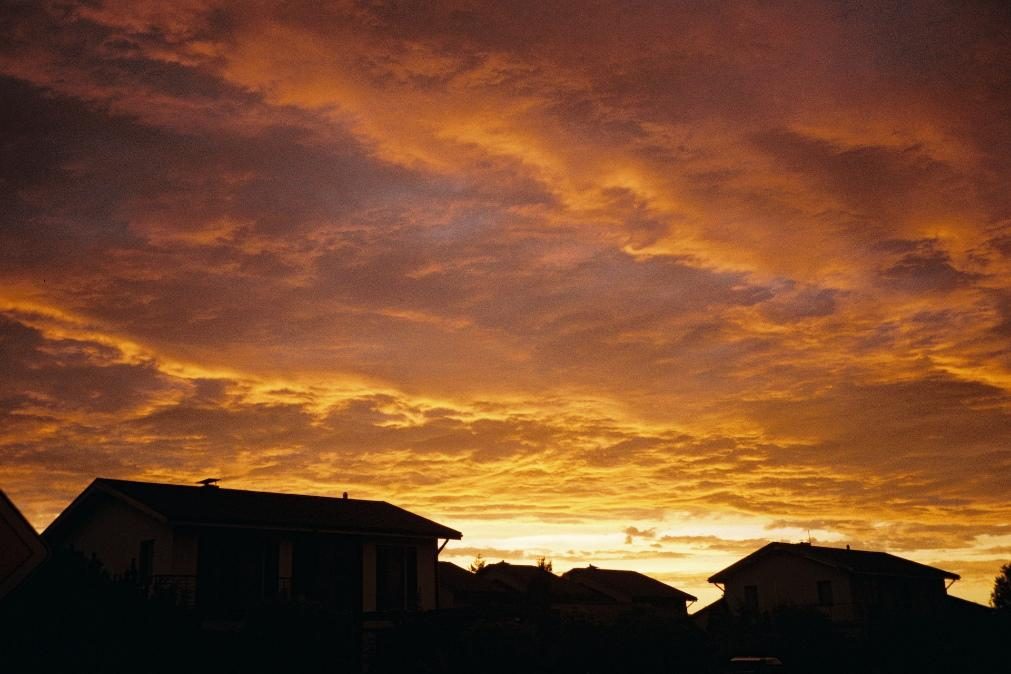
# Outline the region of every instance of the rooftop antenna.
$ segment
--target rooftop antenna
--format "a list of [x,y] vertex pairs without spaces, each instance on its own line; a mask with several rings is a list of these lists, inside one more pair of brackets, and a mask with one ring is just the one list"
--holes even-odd
[[216,488],[219,486],[217,484],[220,480],[220,478],[213,478],[209,477],[201,480],[196,483],[202,485],[203,487]]

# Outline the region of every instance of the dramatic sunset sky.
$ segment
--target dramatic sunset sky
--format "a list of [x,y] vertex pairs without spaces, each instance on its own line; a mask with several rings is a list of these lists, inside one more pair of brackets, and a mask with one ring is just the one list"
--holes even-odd
[[442,553],[453,562],[553,559],[556,572],[585,563],[644,571],[709,601],[720,594],[704,578],[766,542],[806,540],[892,552],[962,574],[952,593],[986,603],[994,574],[1011,556],[1011,15],[1005,3],[578,2],[302,3],[96,1],[5,3],[0,16],[0,485],[40,530],[96,476],[188,483],[213,475],[226,486],[389,500],[465,532]]

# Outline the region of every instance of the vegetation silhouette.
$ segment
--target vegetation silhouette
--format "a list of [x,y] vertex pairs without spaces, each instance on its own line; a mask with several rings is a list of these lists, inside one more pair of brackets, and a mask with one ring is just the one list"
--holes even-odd
[[1002,565],[999,575],[994,578],[994,586],[991,595],[991,605],[1000,612],[1011,615],[1011,563]]
[[785,607],[760,615],[735,618],[724,614],[720,620],[711,620],[707,634],[711,650],[708,661],[711,668],[737,655],[776,656],[784,663],[787,671],[833,673],[865,672],[902,674],[909,672],[936,674],[967,671],[989,674],[1007,672],[1007,659],[1003,644],[1011,633],[1011,623],[1000,621],[993,613],[981,607],[957,600],[944,614],[934,616],[914,615],[893,618],[862,630],[843,628],[833,624],[818,609],[811,607]]
[[529,612],[498,616],[490,612],[479,615],[416,614],[385,635],[372,671],[383,674],[418,672],[457,674],[480,672],[503,674],[521,671],[530,673],[589,674],[621,672],[708,672],[706,636],[689,621],[668,619],[648,610],[632,609],[606,621],[536,609]]
[[22,585],[0,602],[0,672],[248,672],[267,671],[400,673],[546,672],[594,674],[608,672],[680,672],[723,673],[734,655],[776,656],[790,672],[933,672],[970,671],[984,673],[1007,672],[1006,644],[1011,632],[1011,613],[1003,603],[1011,565],[1003,566],[994,586],[995,611],[952,597],[941,614],[892,616],[856,631],[834,624],[819,609],[788,606],[769,612],[739,616],[713,611],[704,632],[692,618],[679,618],[647,606],[629,606],[607,614],[558,609],[546,588],[537,585],[518,603],[428,612],[405,612],[384,616],[382,629],[367,633],[356,618],[306,602],[268,603],[250,610],[240,625],[226,630],[211,628],[199,611],[179,607],[170,596],[150,596],[136,574],[113,578],[95,560],[67,550],[56,552]]
[[149,596],[134,576],[112,578],[97,561],[66,549],[55,553],[24,583],[0,604],[0,672],[151,672],[314,671],[358,671],[357,628],[349,618],[308,605],[266,605],[250,612],[239,631],[208,630],[199,613],[177,606],[171,597]]

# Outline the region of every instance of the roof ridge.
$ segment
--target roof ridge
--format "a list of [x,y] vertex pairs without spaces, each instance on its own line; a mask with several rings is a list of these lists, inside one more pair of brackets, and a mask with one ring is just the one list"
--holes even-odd
[[781,541],[772,541],[709,577],[709,582],[720,583],[729,574],[767,554],[776,552],[799,555],[817,563],[835,567],[857,574],[870,574],[904,576],[909,575],[915,568],[920,574],[927,573],[957,580],[961,576],[953,572],[884,551],[876,550],[863,550],[816,545],[804,542],[796,543]]
[[463,538],[460,532],[425,516],[386,501],[300,493],[264,491],[142,481],[99,477],[76,499],[75,504],[93,488],[124,500],[158,518],[179,523],[225,526],[260,526],[288,528],[339,530],[346,527],[363,531],[387,531],[391,535],[427,535],[457,539]]
[[277,496],[287,496],[301,498],[314,498],[337,501],[351,501],[375,503],[380,503],[409,512],[403,508],[387,501],[376,499],[366,499],[337,496],[259,490],[253,489],[243,489],[228,487],[203,487],[196,484],[183,484],[109,478],[97,477],[94,481],[105,483],[122,483],[148,486],[190,489],[201,491],[212,489],[218,492],[227,492],[255,494]]

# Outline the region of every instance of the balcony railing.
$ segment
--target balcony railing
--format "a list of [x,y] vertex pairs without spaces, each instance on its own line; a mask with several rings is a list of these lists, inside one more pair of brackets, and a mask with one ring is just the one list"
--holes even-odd
[[149,589],[150,596],[167,600],[177,605],[192,608],[196,606],[197,576],[193,575],[156,575],[151,578]]
[[[147,586],[149,594],[153,597],[165,599],[179,606],[190,608],[197,607],[197,575],[162,574],[152,576]],[[246,598],[248,603],[288,602],[292,596],[292,579],[288,577],[279,577],[277,581],[276,592],[266,588],[259,596]]]

